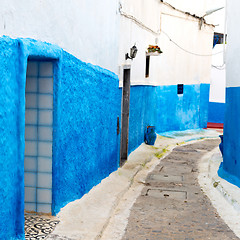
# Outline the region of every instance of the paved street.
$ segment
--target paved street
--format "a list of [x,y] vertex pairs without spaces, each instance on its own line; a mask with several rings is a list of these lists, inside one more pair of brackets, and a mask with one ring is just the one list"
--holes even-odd
[[219,140],[205,140],[193,144],[177,147],[165,158],[161,162],[148,176],[143,191],[133,206],[123,240],[166,240],[170,239],[183,240],[211,239],[212,240],[238,239],[235,235],[223,221],[215,210],[207,196],[204,195],[198,183],[197,177],[198,175],[198,162],[204,154],[213,149],[219,144]]

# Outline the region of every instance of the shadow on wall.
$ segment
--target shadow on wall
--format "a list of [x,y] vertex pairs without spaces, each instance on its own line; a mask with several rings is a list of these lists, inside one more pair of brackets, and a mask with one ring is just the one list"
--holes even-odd
[[240,96],[240,87],[227,87],[226,90],[225,118],[224,127],[224,132],[223,139],[224,137],[223,146],[223,162],[220,167],[218,172],[219,176],[234,184],[239,187],[240,187],[240,142],[239,134],[240,130],[239,119],[238,117],[240,113],[240,106],[239,102]]
[[209,107],[208,122],[213,123],[224,123],[225,106],[225,103],[211,102],[209,102]]

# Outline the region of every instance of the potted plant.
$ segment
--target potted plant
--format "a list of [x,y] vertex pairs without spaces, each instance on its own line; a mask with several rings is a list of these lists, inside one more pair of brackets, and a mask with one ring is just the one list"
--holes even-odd
[[160,48],[159,46],[155,45],[149,45],[148,50],[147,48],[147,53],[148,55],[152,55],[152,53],[156,53],[154,55],[158,54],[156,55],[158,55],[162,53],[163,53]]

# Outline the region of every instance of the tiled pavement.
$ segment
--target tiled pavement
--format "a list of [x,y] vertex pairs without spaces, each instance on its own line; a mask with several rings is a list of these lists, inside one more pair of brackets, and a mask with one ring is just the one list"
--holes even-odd
[[219,140],[206,140],[200,142],[175,148],[173,152],[163,159],[153,172],[149,174],[146,182],[146,186],[132,208],[125,234],[122,240],[167,240],[171,239],[182,240],[196,240],[200,239],[204,240],[208,239],[213,240],[234,240],[238,239],[235,235],[223,221],[218,214],[207,197],[203,193],[198,183],[197,177],[198,173],[198,160],[207,152],[212,150],[219,144]]
[[47,216],[43,216],[35,215],[25,214],[25,240],[33,240],[38,239],[36,240],[44,239],[51,233],[59,222],[59,221],[54,218],[55,217]]

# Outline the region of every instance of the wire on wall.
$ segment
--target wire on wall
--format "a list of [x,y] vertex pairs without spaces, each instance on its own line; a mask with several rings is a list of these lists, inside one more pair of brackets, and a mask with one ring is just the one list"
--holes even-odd
[[119,4],[119,11],[121,15],[127,18],[132,20],[133,21],[139,26],[155,35],[160,35],[160,33],[162,33],[169,39],[172,43],[183,51],[192,55],[203,57],[210,57],[224,52],[222,51],[217,53],[211,54],[201,54],[195,53],[185,49],[178,44],[178,43],[171,39],[171,37],[165,32],[161,29],[161,32],[159,31],[157,32],[155,31],[133,16],[123,11],[122,10],[122,6],[123,5]]
[[223,65],[219,66],[212,65],[212,67],[218,70],[225,70],[226,68],[224,63]]
[[142,22],[133,16],[129,14],[125,13],[127,12],[122,11],[122,6],[120,3],[119,7],[119,11],[121,15],[127,18],[132,20],[133,21],[138,25],[144,29],[156,35],[160,35],[160,32],[155,31],[149,27],[147,26]]
[[202,54],[194,53],[183,48],[178,44],[170,38],[170,37],[167,33],[162,30],[160,31],[166,36],[167,36],[168,39],[179,48],[184,51],[188,53],[196,56],[207,57],[208,57],[222,53],[223,53],[223,51],[215,53],[216,54]]

